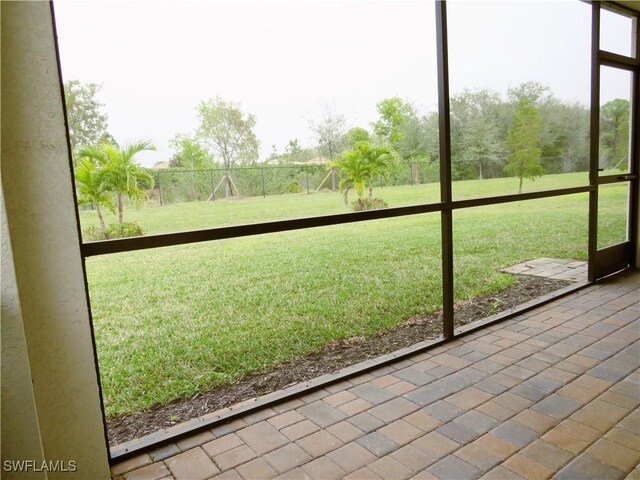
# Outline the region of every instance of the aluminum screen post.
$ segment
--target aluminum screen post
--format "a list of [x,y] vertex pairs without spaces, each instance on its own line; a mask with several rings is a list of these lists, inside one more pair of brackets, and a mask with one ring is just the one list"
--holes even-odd
[[438,92],[439,130],[440,173],[441,204],[442,204],[441,218],[443,291],[443,336],[448,339],[454,337],[454,326],[453,295],[454,286],[453,245],[453,223],[451,177],[450,107],[449,94],[448,52],[447,35],[446,2],[442,0],[437,0],[435,4],[436,12]]
[[598,179],[599,145],[599,128],[600,76],[600,66],[598,58],[599,53],[600,23],[600,7],[599,2],[593,2],[592,7],[591,56],[591,84],[590,107],[590,151],[589,184],[592,189],[589,194],[589,217],[588,240],[588,280],[591,282],[595,280],[595,261],[597,249]]

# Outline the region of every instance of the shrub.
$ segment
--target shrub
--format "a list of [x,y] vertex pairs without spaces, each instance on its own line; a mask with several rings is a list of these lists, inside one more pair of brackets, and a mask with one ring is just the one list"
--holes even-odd
[[99,227],[95,226],[91,226],[89,227],[84,229],[82,233],[83,233],[83,238],[85,241],[87,240],[91,241],[104,239],[104,236],[102,231]]
[[111,224],[104,230],[103,230],[96,226],[90,226],[83,231],[83,235],[85,239],[90,241],[114,239],[132,237],[141,236],[145,235],[142,229],[136,222],[128,222],[126,223],[117,223]]
[[383,200],[379,198],[367,199],[369,198],[363,198],[356,201],[352,203],[352,211],[360,211],[380,209],[388,207],[388,204]]
[[107,228],[107,236],[111,239],[132,237],[141,236],[145,235],[142,229],[136,222],[128,222],[126,223],[118,223],[110,224]]
[[297,182],[295,181],[293,182],[292,182],[285,188],[284,193],[301,193],[305,191],[305,188]]

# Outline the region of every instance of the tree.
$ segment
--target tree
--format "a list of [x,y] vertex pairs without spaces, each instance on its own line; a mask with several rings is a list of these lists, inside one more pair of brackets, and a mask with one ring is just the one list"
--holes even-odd
[[212,168],[213,164],[211,157],[207,150],[194,138],[187,135],[177,134],[170,142],[170,146],[174,152],[169,162],[169,167],[189,170],[187,174],[190,178],[190,183],[189,187],[188,198],[197,198],[197,185],[196,170],[202,170]]
[[420,162],[426,160],[427,156],[427,146],[428,138],[426,118],[414,115],[405,118],[405,120],[399,130],[400,134],[400,138],[395,147],[394,164],[399,171],[405,172],[407,165],[410,167],[412,181],[415,185],[420,183]]
[[314,132],[318,145],[319,152],[330,160],[334,160],[340,155],[344,148],[344,140],[345,126],[346,122],[344,116],[336,112],[334,108],[325,103],[322,105],[322,115],[320,121],[316,123],[312,122],[310,124],[311,130]]
[[467,126],[462,138],[462,144],[464,151],[462,157],[465,161],[470,162],[476,166],[478,178],[482,180],[486,178],[492,166],[498,164],[503,157],[502,143],[499,138],[496,126],[490,119],[484,119],[477,117],[473,117]]
[[211,157],[206,149],[193,137],[187,135],[177,134],[170,142],[170,146],[174,153],[169,162],[169,166],[173,168],[193,169],[198,170],[211,168],[213,164]]
[[365,129],[361,127],[353,127],[346,132],[345,137],[345,144],[348,149],[352,149],[359,142],[370,142],[370,136],[369,132]]
[[[348,141],[348,137],[345,133],[345,126],[346,122],[344,116],[336,112],[334,107],[324,102],[322,106],[322,115],[319,122],[310,122],[310,128],[314,132],[318,145],[317,149],[320,154],[326,156],[332,163],[343,152]],[[337,187],[336,168],[334,164],[330,163],[331,169],[327,178],[331,176],[331,188],[334,192]]]
[[519,194],[522,190],[523,178],[533,179],[543,175],[544,171],[540,163],[541,152],[540,145],[541,122],[539,112],[533,105],[531,99],[521,98],[514,115],[514,123],[505,145],[510,152],[508,156],[508,162],[504,169],[508,174],[519,177]]
[[108,141],[114,143],[113,137],[108,133],[108,115],[102,111],[104,104],[99,102],[95,97],[103,86],[93,83],[83,84],[76,80],[71,80],[64,83],[65,99],[72,152],[83,145],[95,145],[99,143]]
[[343,194],[344,202],[345,206],[349,206],[348,195],[350,189],[355,188],[359,199],[362,199],[369,175],[367,166],[360,155],[354,150],[350,150],[343,153],[342,157],[338,160],[331,162],[331,166],[337,168],[341,171],[341,178],[339,187]]
[[550,88],[536,81],[528,81],[509,89],[507,93],[508,99],[513,106],[518,106],[521,100],[525,99],[532,105],[539,107],[547,103],[553,103],[555,100]]
[[[563,123],[562,114],[562,102],[555,97],[549,87],[535,81],[531,81],[523,83],[516,87],[509,89],[508,94],[510,115],[514,115],[521,99],[526,99],[539,113],[541,120],[540,145],[541,151],[541,155],[547,157],[554,157],[562,154],[562,148],[563,138],[566,138],[568,126]],[[508,126],[512,127],[512,120]],[[572,132],[580,136],[580,133]]]
[[589,143],[589,110],[583,105],[579,103],[564,103],[559,101],[550,105],[540,112],[543,125],[542,142],[542,164],[546,173],[565,173],[588,169]]
[[239,105],[217,98],[201,102],[198,108],[198,115],[200,123],[197,133],[197,138],[203,141],[222,161],[225,171],[223,182],[225,186],[225,197],[228,198],[232,192],[233,182],[230,175],[230,168],[238,163],[247,163],[256,161],[258,157],[259,142],[253,130],[256,124],[256,118],[250,114],[244,114],[241,110]]
[[439,118],[437,112],[432,112],[423,117],[422,122],[424,126],[424,138],[423,136],[425,157],[432,163],[437,162],[439,163],[440,148],[439,137]]
[[[361,127],[353,127],[346,132],[343,139],[342,144],[346,150],[350,150],[354,149],[356,145],[361,142],[370,142],[370,136],[369,132],[365,129]],[[332,191],[336,191],[337,187],[337,173],[334,165],[330,170],[329,176],[331,177],[332,185]]]
[[401,138],[397,144],[397,151],[401,158],[408,160],[417,160],[427,158],[427,144],[428,136],[427,129],[429,128],[427,122],[427,117],[415,115],[406,118],[400,130]]
[[499,131],[499,119],[498,114],[501,101],[497,94],[489,90],[482,90],[478,91],[466,91],[451,98],[452,148],[453,163],[456,167],[457,176],[463,178],[472,178],[485,179],[500,161],[502,157],[502,142]]
[[403,100],[398,97],[391,97],[378,102],[376,108],[381,118],[373,124],[374,133],[386,143],[396,148],[403,137],[403,133],[402,128],[409,119],[416,116],[415,108],[410,103]]
[[297,138],[295,139],[290,139],[285,147],[283,153],[278,153],[275,149],[265,163],[275,163],[284,165],[297,164],[303,163],[311,159],[316,158],[319,154],[316,149],[303,147],[300,144]]
[[134,161],[134,156],[141,151],[155,150],[155,148],[150,142],[142,141],[127,144],[122,148],[109,143],[103,143],[96,146],[86,146],[79,149],[79,156],[95,163],[100,170],[108,189],[116,194],[118,217],[119,223],[124,223],[123,215],[124,211],[124,198],[127,197],[138,205],[144,197],[144,190],[140,188],[140,182],[153,182],[153,178]]
[[90,158],[81,158],[78,163],[75,169],[75,179],[78,192],[78,203],[95,205],[101,228],[104,231],[106,227],[101,208],[105,208],[115,214],[115,207],[113,201],[113,195],[108,184],[105,180],[104,170],[99,168]]
[[600,107],[600,140],[602,152],[608,166],[616,166],[628,157],[629,137],[629,133],[630,105],[628,100],[619,98],[608,102]]
[[340,188],[343,192],[345,206],[348,206],[348,193],[350,189],[355,188],[359,199],[363,198],[365,187],[369,185],[369,200],[372,200],[373,185],[376,176],[385,174],[391,154],[388,148],[379,146],[375,147],[368,142],[358,142],[353,149],[345,151],[340,159],[330,164],[332,168],[338,167],[341,172]]
[[363,158],[368,168],[369,186],[368,197],[370,201],[373,199],[373,190],[375,179],[381,175],[386,175],[390,159],[392,158],[392,153],[387,147],[381,146],[374,147],[368,142],[360,142],[355,145],[354,150],[358,152]]
[[287,157],[289,163],[296,163],[301,161],[301,156],[303,153],[303,151],[299,144],[298,139],[290,139],[285,149],[285,154]]

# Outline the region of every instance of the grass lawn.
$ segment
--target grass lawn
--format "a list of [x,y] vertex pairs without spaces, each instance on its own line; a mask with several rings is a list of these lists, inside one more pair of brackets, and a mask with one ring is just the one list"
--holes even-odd
[[[125,214],[125,220],[138,222],[147,234],[152,234],[276,220],[350,212],[345,206],[340,193],[322,192],[321,193],[276,195],[264,197],[248,197],[241,200],[218,200],[210,202],[179,203],[139,209],[128,208]],[[374,195],[382,198],[392,207],[439,202],[440,194],[440,183],[431,183],[422,185],[375,188]],[[453,199],[460,199],[517,193],[518,181],[513,178],[499,178],[495,179],[453,182]],[[585,172],[560,175],[548,175],[533,181],[525,180],[523,192],[527,192],[588,185],[588,178]],[[81,223],[84,229],[90,225],[98,225],[97,215],[88,209],[81,212]],[[107,212],[105,216],[107,223],[116,222],[116,216]],[[356,198],[355,193],[351,192],[350,197],[352,201]]]
[[[331,341],[371,333],[441,308],[440,215],[436,213],[118,254],[88,258],[87,268],[106,412],[108,416],[142,410],[156,403],[191,396],[199,391],[317,349]],[[513,276],[498,273],[495,269],[539,256],[586,259],[588,194],[568,196],[455,211],[455,298],[464,299],[491,292],[513,283]],[[289,195],[233,201],[186,203],[126,212],[130,219],[136,218],[148,233],[322,213],[330,206],[336,211],[345,211],[338,194],[327,193],[311,195]],[[620,188],[601,194],[602,210],[610,219],[602,242],[614,239],[626,219],[616,212],[625,194]],[[386,188],[375,192],[395,207],[395,199],[409,199],[421,189],[428,191],[430,186]],[[480,182],[462,182],[479,192],[487,187]],[[82,212],[82,222],[92,221],[91,212]]]

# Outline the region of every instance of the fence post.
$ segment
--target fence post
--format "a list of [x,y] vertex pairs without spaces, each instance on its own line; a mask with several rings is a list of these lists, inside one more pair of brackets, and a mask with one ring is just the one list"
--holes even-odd
[[264,168],[262,165],[260,168],[261,174],[262,186],[263,198],[266,198],[265,181],[264,172]]
[[408,162],[408,170],[409,178],[408,176],[409,181],[408,185],[413,185],[413,177],[412,166],[412,162]]
[[309,194],[309,176],[308,169],[305,169],[306,177],[306,182],[307,194]]
[[156,172],[158,188],[159,192],[159,196],[160,206],[163,206],[163,201],[161,184],[160,177],[160,172]]
[[215,187],[214,182],[213,169],[209,169],[210,173],[211,193],[211,201],[214,201],[215,199]]

